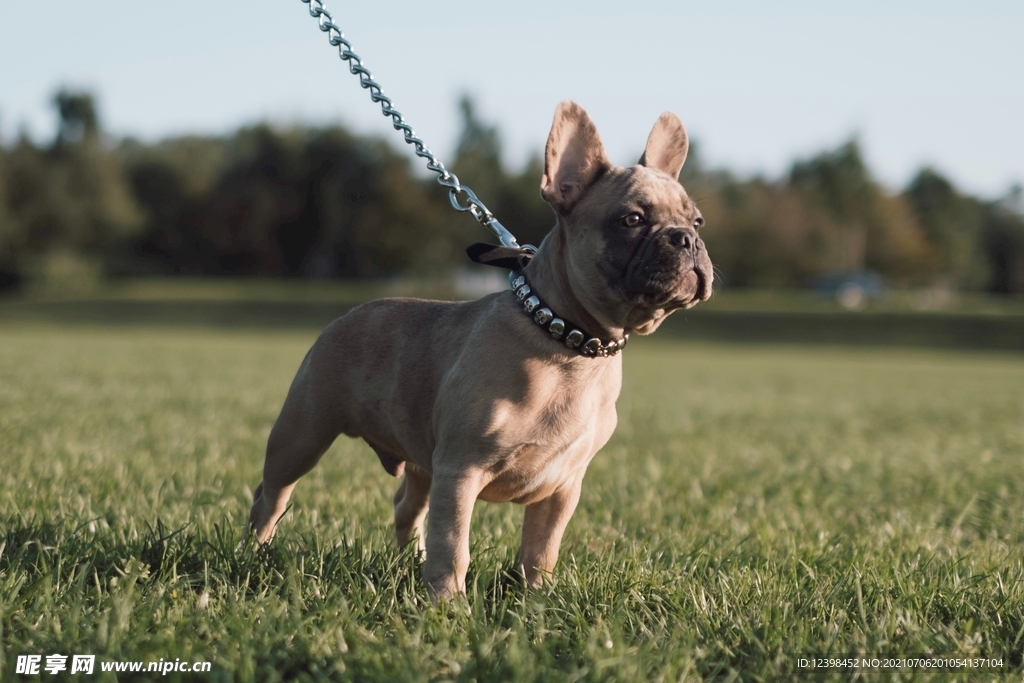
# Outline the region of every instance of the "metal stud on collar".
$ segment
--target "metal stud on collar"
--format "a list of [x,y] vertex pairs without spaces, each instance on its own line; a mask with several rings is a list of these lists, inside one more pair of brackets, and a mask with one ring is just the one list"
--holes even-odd
[[560,340],[565,332],[565,325],[564,321],[557,317],[552,319],[547,328],[552,337]]
[[549,308],[545,307],[538,309],[534,315],[534,321],[539,325],[543,327],[547,326],[553,318],[553,314]]
[[591,337],[583,331],[555,316],[551,309],[545,306],[527,283],[525,277],[521,274],[510,277],[512,289],[517,300],[522,303],[524,312],[538,325],[549,332],[554,339],[561,341],[569,348],[589,357],[606,357],[615,355],[625,347],[628,339],[628,333],[620,339],[605,343],[596,337]]

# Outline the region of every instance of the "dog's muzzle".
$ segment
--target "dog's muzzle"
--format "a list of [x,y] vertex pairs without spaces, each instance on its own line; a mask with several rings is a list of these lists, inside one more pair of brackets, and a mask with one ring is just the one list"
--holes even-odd
[[691,306],[710,297],[712,289],[713,269],[705,247],[696,230],[688,227],[666,227],[652,235],[638,257],[629,277],[628,288],[639,300],[646,304],[674,308]]

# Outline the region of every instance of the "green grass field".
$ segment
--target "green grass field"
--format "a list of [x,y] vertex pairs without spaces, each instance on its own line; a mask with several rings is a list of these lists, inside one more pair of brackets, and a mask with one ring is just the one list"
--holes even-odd
[[[526,591],[512,577],[521,508],[480,503],[475,514],[468,605],[429,605],[415,558],[392,541],[390,498],[396,485],[362,442],[340,440],[302,483],[272,545],[235,551],[269,429],[313,333],[157,328],[66,327],[29,324],[0,329],[0,680],[29,680],[13,672],[18,654],[96,654],[99,660],[205,660],[213,666],[194,680],[571,681],[783,680],[799,675],[846,680],[851,672],[799,670],[799,653],[954,654],[1002,658],[1001,679],[1021,680],[1024,643],[1024,355],[944,351],[696,344],[656,338],[637,342],[627,350],[618,431],[591,465],[552,586]],[[992,672],[953,673],[955,680],[991,680]],[[928,680],[951,674],[902,672],[905,679]],[[891,681],[893,671],[868,676]]]

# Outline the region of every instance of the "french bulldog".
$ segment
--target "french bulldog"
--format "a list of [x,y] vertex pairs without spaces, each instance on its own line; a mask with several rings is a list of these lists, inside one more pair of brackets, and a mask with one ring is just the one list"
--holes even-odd
[[518,562],[527,582],[537,585],[554,570],[564,529],[577,506],[587,465],[615,431],[622,373],[621,350],[630,334],[651,334],[673,310],[692,307],[712,295],[712,264],[698,232],[704,219],[677,179],[688,152],[688,137],[677,115],[667,111],[656,121],[638,165],[626,168],[611,165],[590,116],[570,100],[558,105],[546,145],[541,194],[554,210],[556,223],[512,283],[514,288],[467,303],[395,298],[375,300],[354,309],[328,326],[303,359],[268,441],[262,483],[256,488],[249,524],[259,542],[268,542],[298,480],[313,468],[339,434],[365,439],[389,474],[403,477],[393,501],[398,543],[416,542],[425,555],[422,574],[434,600],[465,593],[471,515],[476,501],[513,502],[526,506]]

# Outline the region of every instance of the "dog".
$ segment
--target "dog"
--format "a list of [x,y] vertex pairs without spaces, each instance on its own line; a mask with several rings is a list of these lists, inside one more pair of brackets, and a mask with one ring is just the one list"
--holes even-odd
[[390,475],[404,476],[394,498],[394,521],[398,543],[416,542],[425,555],[422,575],[434,601],[464,594],[469,558],[470,517],[476,501],[513,502],[526,506],[518,564],[528,584],[538,585],[554,570],[564,530],[577,505],[587,465],[615,430],[622,371],[620,352],[630,333],[650,334],[676,309],[692,307],[712,294],[713,267],[698,232],[704,219],[677,179],[689,149],[686,132],[677,115],[666,111],[654,125],[639,163],[626,169],[609,163],[594,123],[582,107],[568,100],[558,105],[546,145],[541,194],[556,213],[556,223],[513,283],[513,289],[465,303],[393,298],[368,302],[328,325],[302,362],[268,440],[262,483],[256,488],[249,523],[260,543],[270,540],[297,481],[312,469],[339,434],[365,439]]

